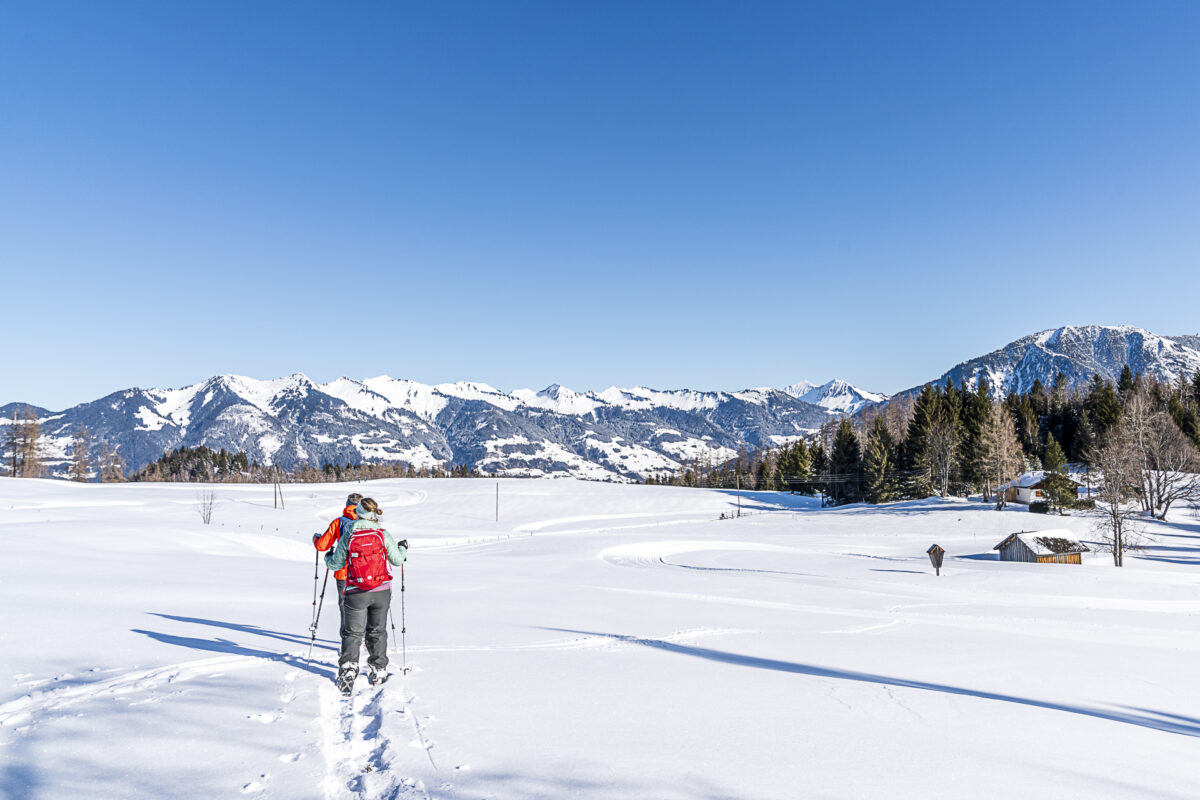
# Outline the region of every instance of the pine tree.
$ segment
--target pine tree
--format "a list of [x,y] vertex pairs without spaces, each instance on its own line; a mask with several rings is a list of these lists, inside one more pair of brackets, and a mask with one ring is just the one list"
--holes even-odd
[[1072,505],[1076,494],[1073,482],[1067,476],[1066,467],[1067,463],[1063,449],[1051,435],[1047,440],[1046,449],[1044,483],[1046,495],[1050,505],[1061,513]]
[[1111,383],[1101,380],[1097,374],[1091,382],[1083,407],[1088,411],[1093,428],[1093,432],[1097,440],[1102,440],[1119,422],[1122,411],[1122,405],[1121,400]]
[[868,434],[863,460],[864,484],[864,497],[867,502],[875,504],[891,502],[898,498],[899,494],[895,473],[896,459],[896,444],[882,416],[875,416]]
[[933,478],[930,438],[936,423],[939,409],[938,395],[932,385],[926,385],[920,391],[915,401],[904,444],[903,463],[910,476],[904,491],[906,496],[916,498],[925,497],[932,494]]
[[1117,390],[1122,398],[1127,398],[1130,392],[1135,388],[1136,382],[1135,377],[1127,363],[1123,368],[1117,386]]
[[833,482],[832,492],[838,504],[858,502],[861,498],[862,493],[860,484],[862,467],[861,451],[857,436],[849,419],[843,418],[839,425],[834,439],[833,448],[830,458],[830,470]]
[[969,492],[971,488],[983,486],[986,478],[984,464],[983,432],[990,414],[992,405],[987,379],[981,378],[975,392],[963,392],[961,418],[961,440],[959,444],[957,471],[959,476]]

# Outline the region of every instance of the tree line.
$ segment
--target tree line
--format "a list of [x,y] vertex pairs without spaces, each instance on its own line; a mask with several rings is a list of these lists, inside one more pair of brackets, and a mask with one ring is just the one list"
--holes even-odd
[[938,495],[981,495],[989,501],[998,489],[1027,470],[1045,469],[1051,507],[1067,508],[1074,502],[1075,486],[1066,476],[1069,462],[1096,473],[1097,483],[1113,492],[1106,507],[1126,508],[1127,503],[1160,519],[1180,500],[1200,500],[1200,371],[1168,385],[1149,377],[1134,375],[1127,365],[1115,385],[1098,377],[1072,391],[1061,372],[1049,388],[1037,380],[1028,391],[995,400],[985,378],[972,389],[964,384],[926,385],[913,398],[902,398],[852,418],[830,419],[811,437],[748,454],[743,450],[736,459],[718,464],[691,462],[675,473],[651,477],[647,483],[819,493],[835,504],[857,502],[880,503]]

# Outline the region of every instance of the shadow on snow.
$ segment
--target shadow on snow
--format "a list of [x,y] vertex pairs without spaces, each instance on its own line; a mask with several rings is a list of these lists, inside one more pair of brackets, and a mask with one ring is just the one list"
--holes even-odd
[[[160,642],[202,651],[244,656],[250,658],[259,658],[278,662],[301,668],[306,668],[306,659],[296,654],[254,648],[220,637],[210,639],[196,638],[139,629],[131,629],[135,633],[146,636]],[[174,621],[211,626],[279,640],[298,646],[305,646],[311,643],[311,638],[263,629],[257,626],[150,612],[154,616]],[[332,679],[334,673],[330,666],[314,661],[307,667],[316,674]],[[319,644],[313,649],[337,652],[338,648],[324,639],[318,639]]]
[[541,629],[580,635],[609,638],[621,642],[655,648],[669,652],[734,665],[818,677],[916,689],[1002,702],[1074,714],[1147,728],[1177,735],[1200,737],[1200,719],[1142,708],[1132,707],[1110,710],[1020,697],[1006,694],[921,681],[752,656],[628,635],[548,627]]

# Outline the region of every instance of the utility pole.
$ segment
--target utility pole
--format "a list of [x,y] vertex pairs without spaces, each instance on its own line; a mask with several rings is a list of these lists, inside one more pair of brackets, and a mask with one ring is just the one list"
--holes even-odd
[[280,484],[280,471],[277,465],[272,465],[273,489],[273,497],[275,504],[275,508],[279,509],[281,508],[285,510],[285,507]]

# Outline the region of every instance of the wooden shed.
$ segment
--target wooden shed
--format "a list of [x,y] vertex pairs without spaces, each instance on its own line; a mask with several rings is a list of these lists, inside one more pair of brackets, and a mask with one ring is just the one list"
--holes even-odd
[[1018,532],[1010,535],[993,548],[999,551],[1001,561],[1018,561],[1036,563],[1058,563],[1081,564],[1081,553],[1090,551],[1087,546],[1071,537],[1073,532],[1063,529],[1032,532]]

